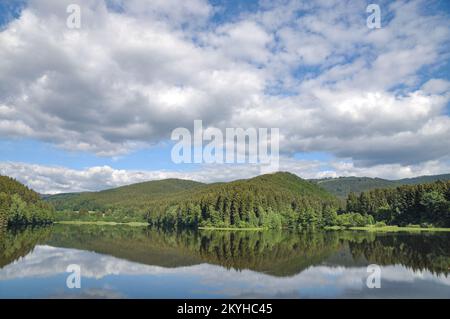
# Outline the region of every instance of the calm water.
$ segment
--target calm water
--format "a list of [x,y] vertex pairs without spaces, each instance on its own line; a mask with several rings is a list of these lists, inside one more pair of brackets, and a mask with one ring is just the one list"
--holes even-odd
[[[222,297],[241,298],[380,298],[413,298],[417,297],[450,298],[450,233],[422,234],[377,234],[352,231],[306,232],[269,231],[265,232],[194,231],[168,232],[137,227],[119,226],[80,226],[57,225],[50,227],[0,232],[0,298],[218,298]],[[65,283],[69,274],[66,270],[69,264],[78,264],[81,270],[81,289],[69,289]],[[378,264],[381,268],[381,288],[369,289],[366,284],[368,264]]]

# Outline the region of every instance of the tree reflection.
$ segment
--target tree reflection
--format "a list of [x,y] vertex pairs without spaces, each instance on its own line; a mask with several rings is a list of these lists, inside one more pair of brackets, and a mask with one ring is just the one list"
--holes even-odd
[[435,274],[443,274],[447,276],[450,270],[450,234],[446,233],[441,233],[437,234],[409,234],[383,235],[377,236],[376,240],[360,242],[360,243],[349,241],[350,248],[354,257],[357,258],[363,256],[368,262],[383,265],[401,264],[416,271],[422,271],[427,270]]
[[51,227],[29,228],[18,230],[3,230],[0,234],[0,268],[27,254],[38,244],[46,244],[51,246],[87,250],[116,257],[143,264],[167,267],[176,267],[207,263],[219,265],[239,270],[249,269],[277,276],[292,276],[309,267],[322,264],[351,267],[367,265],[371,263],[382,265],[400,264],[415,270],[428,270],[433,273],[448,275],[450,263],[450,234],[443,233],[435,234],[380,234],[350,231],[307,231],[303,232],[285,231],[202,231],[186,230],[170,231],[152,228],[120,226],[66,225],[55,225]]
[[30,253],[36,245],[44,242],[49,239],[51,231],[51,227],[24,227],[12,229],[0,228],[0,268],[1,268]]

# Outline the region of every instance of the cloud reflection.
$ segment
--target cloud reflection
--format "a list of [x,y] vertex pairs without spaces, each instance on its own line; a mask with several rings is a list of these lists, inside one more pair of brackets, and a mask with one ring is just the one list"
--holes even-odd
[[[365,284],[367,276],[366,267],[351,267],[318,265],[307,269],[291,277],[278,277],[249,270],[240,271],[209,264],[200,264],[186,267],[168,268],[141,264],[88,251],[39,245],[35,247],[33,252],[0,270],[0,288],[3,282],[31,278],[45,281],[52,277],[64,274],[68,264],[80,264],[82,279],[92,279],[97,287],[90,287],[74,297],[85,298],[119,298],[124,297],[118,290],[123,283],[120,279],[129,276],[143,276],[145,280],[133,282],[135,290],[140,292],[138,297],[145,297],[154,287],[148,284],[163,281],[169,281],[175,278],[191,281],[193,285],[180,285],[180,292],[188,298],[196,294],[207,294],[211,297],[254,297],[305,298],[376,297],[405,296],[438,297],[446,293],[450,297],[450,278],[443,275],[436,275],[426,271],[417,271],[398,265],[394,265],[382,267],[382,289],[368,289]],[[53,296],[64,297],[68,294],[56,290]],[[412,291],[412,287],[416,288],[416,295]]]

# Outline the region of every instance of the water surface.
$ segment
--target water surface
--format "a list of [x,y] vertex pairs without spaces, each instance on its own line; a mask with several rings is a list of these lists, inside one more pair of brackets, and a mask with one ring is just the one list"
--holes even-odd
[[[450,233],[445,233],[372,233],[353,231],[332,231],[300,232],[278,231],[164,231],[144,227],[73,225],[55,225],[50,227],[8,231],[3,230],[0,234],[0,298],[244,298],[450,298]],[[81,289],[69,289],[65,283],[69,273],[65,271],[70,264],[79,265],[81,270]],[[381,288],[367,288],[366,281],[368,276],[367,267],[370,263],[381,266]]]

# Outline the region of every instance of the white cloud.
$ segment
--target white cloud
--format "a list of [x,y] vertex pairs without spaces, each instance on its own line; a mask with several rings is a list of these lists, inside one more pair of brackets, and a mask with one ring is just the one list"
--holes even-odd
[[258,64],[263,63],[267,63],[270,56],[270,52],[267,47],[273,39],[271,35],[266,32],[261,26],[252,21],[241,21],[243,22],[234,23],[221,26],[212,33],[207,35],[203,40],[215,49],[230,57]]
[[198,24],[205,21],[213,12],[213,7],[209,4],[207,0],[192,0],[188,1],[168,0],[111,0],[110,2],[114,7],[122,9],[125,13],[146,18],[162,20],[169,24],[179,26],[186,24]]
[[422,87],[422,89],[426,92],[430,94],[441,94],[445,93],[448,95],[450,91],[450,81],[445,80],[441,79],[431,79],[425,83]]
[[65,27],[67,1],[32,1],[19,18],[9,23],[0,33],[0,132],[3,137],[26,137],[53,143],[66,149],[87,151],[102,156],[117,156],[146,145],[166,140],[175,127],[191,127],[194,119],[202,119],[206,126],[231,127],[279,127],[282,136],[281,151],[287,154],[304,151],[325,151],[342,158],[351,158],[358,166],[389,165],[420,165],[432,161],[440,161],[449,155],[450,132],[446,108],[450,98],[448,80],[423,77],[421,70],[431,70],[448,58],[450,23],[443,13],[424,14],[424,1],[401,1],[382,5],[383,13],[388,11],[393,19],[382,22],[381,30],[369,30],[365,24],[365,1],[352,1],[351,7],[344,1],[308,4],[291,1],[264,3],[258,11],[243,14],[223,23],[210,23],[216,9],[206,1],[110,1],[108,6],[101,0],[82,0],[82,28],[74,31]]
[[[131,170],[115,169],[109,166],[96,166],[78,170],[60,166],[50,166],[22,163],[0,162],[0,174],[13,177],[40,193],[47,194],[88,191],[96,191],[145,181],[172,178],[188,179],[206,183],[235,180],[254,177],[261,174],[259,165],[245,164],[235,165],[225,164],[221,165],[213,164],[198,166],[191,170]],[[305,179],[316,178],[346,176],[363,176],[396,179],[425,175],[431,175],[447,173],[450,171],[450,160],[430,161],[415,165],[385,164],[374,165],[370,167],[358,166],[350,161],[331,160],[327,161],[311,160],[300,160],[284,157],[280,158],[280,171],[289,171]]]

